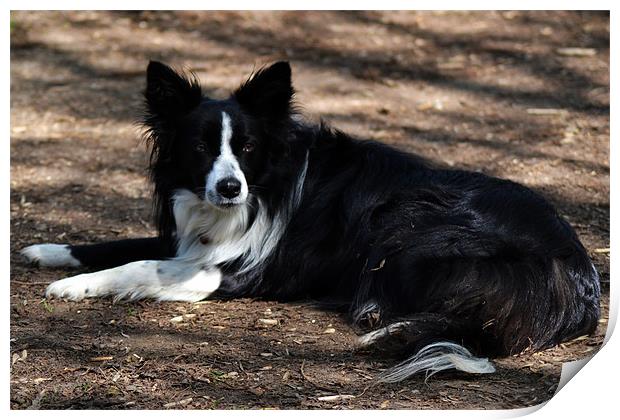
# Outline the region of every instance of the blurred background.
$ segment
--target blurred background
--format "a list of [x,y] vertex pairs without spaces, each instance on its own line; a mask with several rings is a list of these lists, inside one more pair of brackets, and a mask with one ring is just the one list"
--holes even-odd
[[[526,11],[486,12],[194,12],[20,12],[11,12],[11,245],[13,252],[33,242],[84,242],[151,234],[149,187],[145,180],[146,154],[138,126],[147,61],[153,59],[197,73],[208,96],[225,97],[259,67],[276,60],[291,61],[297,102],[309,120],[321,119],[356,136],[375,139],[424,156],[440,164],[469,169],[518,181],[543,193],[575,227],[602,275],[606,295],[609,278],[609,14],[604,12]],[[36,273],[12,255],[13,329],[20,334],[44,334],[39,325],[49,325],[48,336],[61,325],[71,325],[64,317],[51,327],[47,312],[19,302],[40,299],[42,286],[33,287],[32,281],[46,282],[64,273]],[[549,365],[525,395],[512,390],[514,407],[548,398],[554,389],[539,378],[548,378],[552,386],[558,374],[557,360],[585,355],[592,349],[582,341],[571,351],[536,358],[533,366]],[[31,405],[36,389],[26,385],[13,389],[14,407]],[[21,375],[34,380],[36,373],[24,366]],[[173,311],[172,307],[160,306],[149,311]],[[353,338],[344,335],[341,343],[345,348]],[[528,382],[530,376],[509,379]],[[589,343],[595,349],[601,337]],[[40,357],[50,357],[43,348]]]

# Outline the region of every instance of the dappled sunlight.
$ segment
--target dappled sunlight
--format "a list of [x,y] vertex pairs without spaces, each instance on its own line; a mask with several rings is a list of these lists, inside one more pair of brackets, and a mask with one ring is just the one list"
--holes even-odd
[[[11,12],[11,207],[11,408],[358,408],[514,408],[541,403],[553,396],[563,361],[583,357],[600,347],[608,314],[609,276],[609,15],[605,13],[549,11],[456,12],[346,11],[301,12],[289,11],[176,11],[154,12],[125,11]],[[198,303],[114,302],[108,298],[73,302],[43,298],[48,283],[84,271],[79,269],[39,269],[25,263],[18,252],[24,246],[44,242],[75,243],[153,236],[151,186],[147,180],[148,152],[139,123],[144,107],[145,70],[149,60],[159,60],[196,75],[208,97],[225,98],[262,65],[284,59],[291,63],[297,108],[311,122],[323,121],[356,137],[373,139],[422,156],[438,167],[473,170],[523,183],[547,197],[576,230],[601,275],[603,287],[603,319],[596,334],[542,352],[497,360],[498,372],[481,379],[461,374],[438,375],[427,382],[421,376],[400,384],[368,388],[376,375],[395,361],[355,349],[358,332],[338,311],[323,311],[310,302],[282,303],[250,300],[212,301]]]

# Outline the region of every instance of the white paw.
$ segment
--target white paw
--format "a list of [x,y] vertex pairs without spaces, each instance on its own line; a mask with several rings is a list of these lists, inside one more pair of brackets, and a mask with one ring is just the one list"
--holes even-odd
[[88,274],[85,274],[67,278],[53,282],[46,288],[46,298],[64,298],[69,300],[78,301],[88,297],[92,297],[97,296],[97,288],[92,285],[88,278]]
[[79,261],[71,255],[71,253],[69,245],[57,244],[40,244],[38,245],[33,245],[25,248],[19,253],[26,258],[26,260],[31,263],[37,263],[41,266],[50,267],[78,267],[81,265]]

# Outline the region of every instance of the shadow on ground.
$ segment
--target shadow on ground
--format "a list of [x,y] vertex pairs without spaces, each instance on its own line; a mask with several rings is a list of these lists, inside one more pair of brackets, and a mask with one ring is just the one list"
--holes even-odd
[[[106,300],[72,303],[42,299],[45,284],[76,272],[38,269],[23,264],[16,251],[34,242],[86,242],[154,234],[150,218],[149,185],[145,182],[146,153],[135,122],[140,119],[146,62],[155,58],[197,72],[208,96],[224,97],[260,65],[284,58],[292,63],[299,102],[310,119],[324,118],[333,125],[361,137],[372,138],[424,156],[438,165],[470,169],[522,182],[546,195],[575,227],[608,285],[609,271],[609,13],[590,12],[12,12],[11,24],[11,408],[76,408],[435,408],[514,408],[537,404],[551,398],[558,383],[562,362],[589,356],[601,344],[607,322],[608,286],[602,303],[604,316],[596,334],[544,352],[497,360],[498,372],[483,379],[451,374],[368,388],[379,372],[394,362],[354,351],[356,335],[342,316],[306,305],[255,301],[211,302],[199,305],[167,303],[116,303]],[[590,48],[581,56],[563,55],[558,50],[569,47]],[[258,319],[277,319],[275,327],[264,328]],[[345,395],[326,402],[319,397]],[[543,108],[555,111],[542,115],[536,111]]]

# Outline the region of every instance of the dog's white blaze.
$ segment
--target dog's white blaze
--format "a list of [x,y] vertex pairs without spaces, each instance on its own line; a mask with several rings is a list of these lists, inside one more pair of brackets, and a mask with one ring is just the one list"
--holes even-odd
[[37,262],[40,266],[51,267],[78,267],[81,265],[80,261],[73,257],[71,254],[69,245],[61,244],[40,244],[38,245],[32,245],[21,250],[21,254],[30,262]]
[[46,296],[79,300],[90,297],[114,296],[115,300],[122,299],[134,300],[146,298],[151,298],[164,301],[198,301],[206,298],[218,288],[221,282],[221,272],[216,269],[206,271],[195,265],[173,260],[161,261],[147,260],[133,262],[119,267],[62,279],[49,285],[46,291]]
[[215,161],[211,170],[207,176],[206,185],[206,196],[207,200],[214,204],[221,200],[216,189],[217,183],[223,179],[231,177],[237,179],[241,184],[241,190],[238,196],[232,199],[226,199],[226,203],[237,204],[244,203],[248,195],[248,186],[243,172],[240,167],[237,159],[232,150],[230,143],[233,133],[230,117],[226,112],[222,112],[220,153]]
[[221,145],[220,154],[224,156],[228,156],[232,155],[232,151],[230,145],[230,141],[232,138],[232,128],[230,118],[226,112],[222,112],[222,124],[221,141]]

